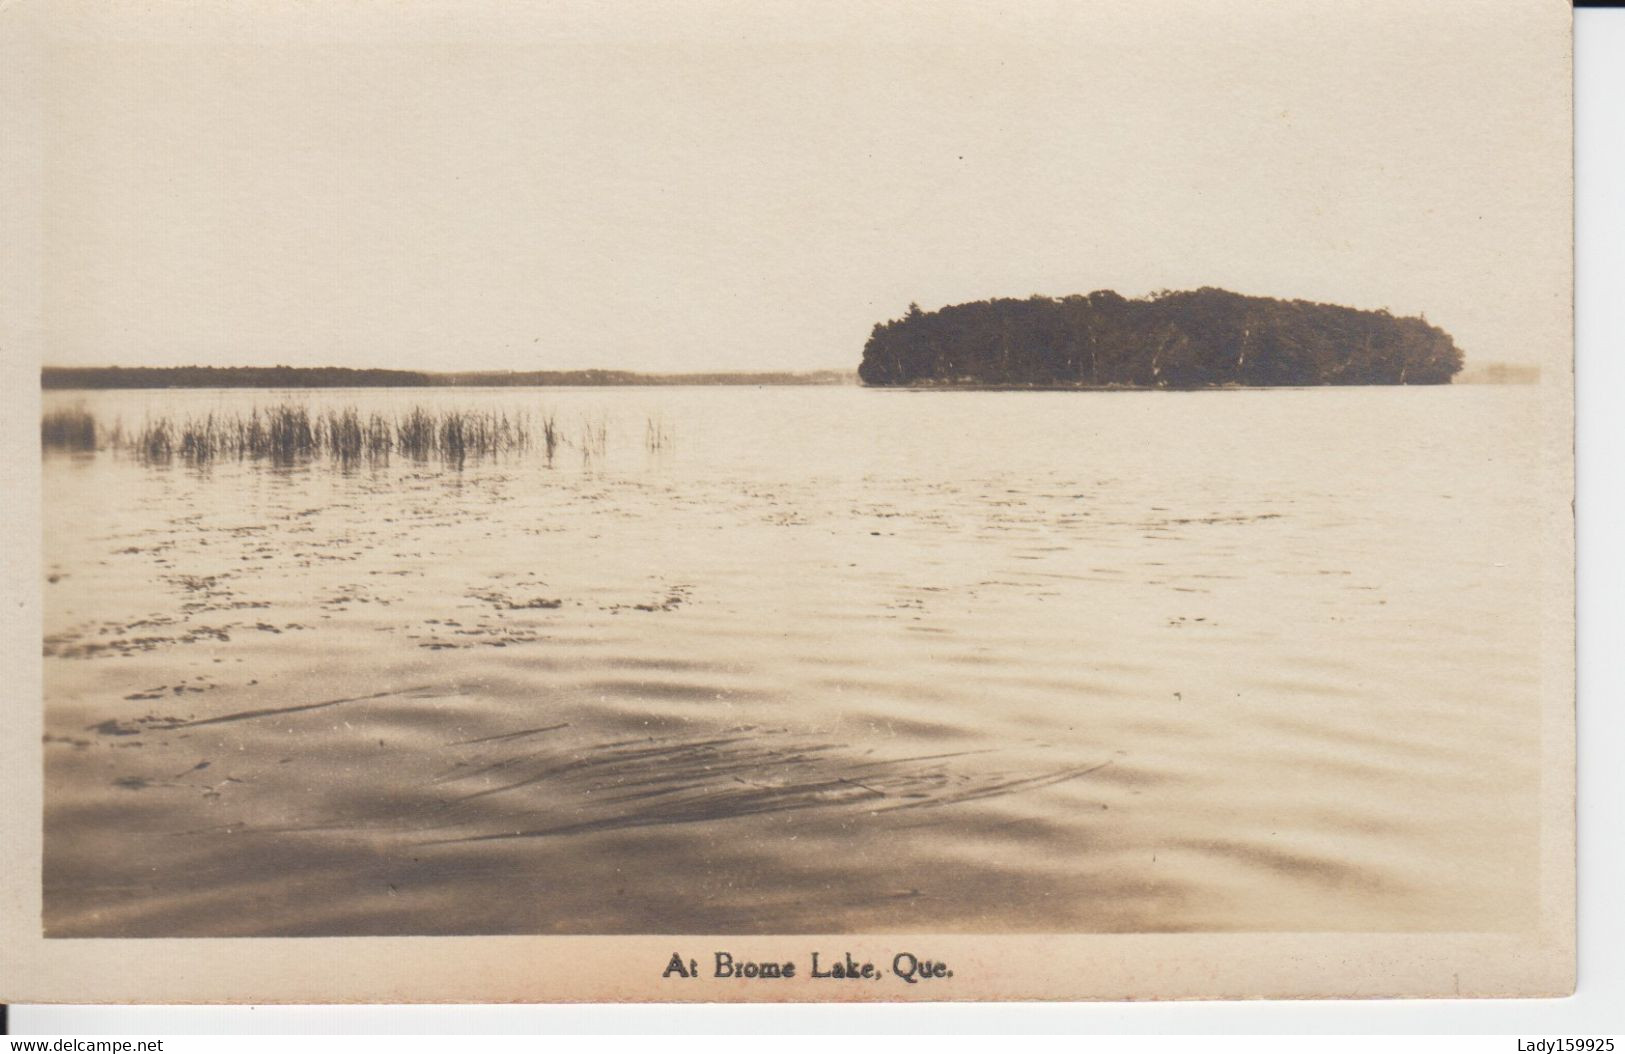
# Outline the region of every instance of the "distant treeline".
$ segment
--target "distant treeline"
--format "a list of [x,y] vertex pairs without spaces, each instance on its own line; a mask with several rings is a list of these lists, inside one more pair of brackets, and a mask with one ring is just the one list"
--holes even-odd
[[332,367],[232,367],[188,366],[176,367],[43,367],[40,384],[46,389],[255,388],[335,388],[368,387],[700,385],[829,385],[857,383],[851,371],[827,370],[813,372],[653,374],[606,370],[549,371],[493,371],[449,373]]
[[1213,287],[1187,292],[1163,292],[1144,299],[1129,299],[1109,290],[1060,298],[999,299],[948,306],[929,313],[912,304],[903,318],[876,325],[864,349],[859,375],[865,384],[881,386],[977,386],[1199,388],[1220,386],[1444,384],[1462,367],[1463,357],[1448,334],[1423,319],[1317,303],[1245,296]]
[[1490,362],[1467,367],[1454,378],[1453,383],[1460,384],[1523,385],[1541,383],[1541,369],[1538,365]]

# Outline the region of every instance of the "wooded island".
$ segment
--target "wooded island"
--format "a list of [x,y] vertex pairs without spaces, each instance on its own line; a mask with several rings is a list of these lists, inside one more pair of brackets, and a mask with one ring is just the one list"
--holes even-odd
[[858,375],[866,385],[935,387],[1192,388],[1251,386],[1446,384],[1462,367],[1464,357],[1448,334],[1423,319],[1305,301],[1246,296],[1213,287],[1130,299],[1106,290],[1060,298],[999,299],[947,306],[929,313],[912,304],[903,318],[875,325],[864,351]]

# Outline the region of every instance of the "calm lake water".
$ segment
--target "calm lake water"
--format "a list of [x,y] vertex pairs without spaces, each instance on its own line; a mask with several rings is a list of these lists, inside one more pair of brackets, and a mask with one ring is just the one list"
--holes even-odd
[[[46,408],[83,404],[105,424],[296,402],[395,412],[415,404],[554,414],[573,445],[449,466],[440,463],[151,465],[119,452],[44,457],[46,718],[45,927],[50,936],[1050,931],[1481,930],[1524,926],[1534,909],[1540,745],[1538,586],[1534,387],[1457,387],[1144,393],[901,392],[842,388],[565,389],[47,393]],[[588,456],[574,440],[586,423],[603,424],[608,447]],[[651,418],[669,441],[648,449]]]

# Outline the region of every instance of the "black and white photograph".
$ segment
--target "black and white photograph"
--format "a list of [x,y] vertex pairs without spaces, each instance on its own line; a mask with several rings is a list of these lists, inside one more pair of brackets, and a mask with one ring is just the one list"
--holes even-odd
[[[7,340],[10,474],[38,473],[9,567],[31,598],[8,622],[16,790],[39,857],[9,862],[6,933],[29,939],[11,983],[41,987],[82,959],[119,998],[309,998],[284,937],[372,963],[323,982],[332,998],[433,998],[433,964],[457,957],[476,997],[665,1000],[1564,994],[1573,989],[1572,183],[1569,9],[1549,2],[741,3],[60,3],[11,10],[35,195],[14,293],[31,324]],[[547,976],[499,969],[523,946],[548,959]],[[140,942],[157,942],[186,967],[147,970]]]

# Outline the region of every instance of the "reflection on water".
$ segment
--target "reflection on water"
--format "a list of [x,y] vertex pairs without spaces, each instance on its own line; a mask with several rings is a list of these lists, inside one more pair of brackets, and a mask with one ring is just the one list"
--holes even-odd
[[289,400],[392,418],[430,400],[442,411],[559,422],[560,441],[458,463],[407,458],[151,461],[111,451],[46,456],[46,929],[55,936],[916,931],[1474,930],[1521,927],[1533,909],[1539,744],[1534,532],[1531,387],[1180,393],[907,393],[842,388],[48,393],[134,431],[152,417],[239,413]]

